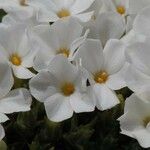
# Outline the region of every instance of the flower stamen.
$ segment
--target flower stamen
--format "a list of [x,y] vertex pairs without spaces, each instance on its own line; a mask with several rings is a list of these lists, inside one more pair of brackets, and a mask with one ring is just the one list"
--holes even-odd
[[26,4],[26,0],[21,0],[19,1],[21,6],[29,6]]
[[68,96],[72,95],[74,93],[75,89],[74,85],[71,83],[67,83],[63,84],[61,88],[61,93],[62,91],[63,95]]
[[11,58],[9,59],[12,64],[18,66],[20,66],[22,62],[21,57],[17,54],[13,54],[9,57]]
[[149,122],[150,124],[150,116],[147,117],[146,116],[143,120],[143,124],[145,128],[148,124]]
[[57,14],[58,17],[61,18],[67,17],[71,15],[72,14],[68,11],[70,10],[65,9],[61,9]]
[[94,79],[96,83],[101,83],[99,84],[105,83],[108,79],[108,73],[105,71],[101,71],[94,74]]
[[66,48],[60,48],[57,53],[58,54],[62,54],[63,56],[68,58],[69,57],[70,51]]
[[125,14],[126,11],[124,6],[118,6],[117,8],[117,12],[122,15]]

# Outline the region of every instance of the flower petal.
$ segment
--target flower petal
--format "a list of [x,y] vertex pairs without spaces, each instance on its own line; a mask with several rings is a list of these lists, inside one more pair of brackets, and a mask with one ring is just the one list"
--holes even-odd
[[93,89],[95,93],[97,101],[97,104],[96,105],[98,109],[102,110],[106,110],[111,108],[118,104],[119,104],[119,100],[116,95],[115,92],[108,88],[106,85],[102,84],[95,84],[93,87]]
[[94,1],[95,0],[81,0],[83,1],[79,0],[76,0],[75,2],[70,9],[72,14],[78,14],[84,11],[90,7]]
[[91,39],[87,39],[85,43],[84,42],[82,46],[81,44],[81,46],[75,54],[73,58],[73,60],[79,62],[81,59],[81,65],[90,72],[93,73],[94,73],[101,70],[103,66],[103,60],[104,62],[103,55],[103,51],[101,43],[99,40]]
[[28,79],[33,77],[34,76],[36,75],[34,74],[29,70],[26,68],[22,66],[16,66],[14,65],[12,66],[14,75],[18,78],[23,79]]
[[141,91],[139,90],[141,90],[147,86],[149,86],[150,84],[150,77],[142,73],[136,69],[135,68],[135,67],[131,65],[131,67],[130,65],[125,75],[125,80],[128,87],[133,91],[137,93]]
[[2,125],[0,125],[0,142],[2,140],[5,135],[5,133],[4,129]]
[[48,117],[51,121],[58,122],[65,120],[71,117],[72,117],[73,113],[72,107],[71,107],[70,103],[69,98],[63,97],[62,95],[58,94],[57,94],[53,96],[48,98],[44,103],[45,107],[46,113]]
[[46,99],[47,98],[57,93],[59,91],[56,88],[58,84],[56,78],[51,73],[43,71],[41,71],[41,72],[31,79],[29,83],[31,93],[35,98],[41,102],[44,102]]
[[0,101],[0,112],[3,113],[9,114],[11,113],[18,112],[23,111],[21,112],[28,111],[29,111],[31,106],[32,99],[30,94],[28,90],[23,88],[19,88],[21,89],[17,89],[13,90],[6,96],[2,99]]
[[71,96],[70,97],[70,103],[73,109],[76,113],[87,112],[95,111],[94,110],[95,106],[94,103],[93,99],[94,101],[93,90],[92,92],[91,88],[88,88],[86,92],[84,93],[80,92],[82,93],[77,92],[75,93]]
[[118,72],[122,68],[125,63],[125,53],[124,55],[125,48],[124,44],[120,41],[116,39],[117,40],[113,39],[115,40],[109,40],[106,44],[105,48],[104,49],[105,65],[105,67],[104,67],[108,73],[112,75],[113,74]]

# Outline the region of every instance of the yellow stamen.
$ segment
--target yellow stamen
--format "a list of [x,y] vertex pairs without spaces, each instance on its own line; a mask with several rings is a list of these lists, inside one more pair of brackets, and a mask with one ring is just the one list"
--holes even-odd
[[70,51],[66,48],[60,48],[57,53],[57,54],[61,54],[66,57],[68,58],[70,53]]
[[21,0],[19,1],[21,6],[29,6],[26,4],[26,0]]
[[124,6],[118,6],[117,8],[117,12],[122,15],[125,14],[126,11]]
[[91,18],[92,20],[96,20],[96,16],[94,15],[92,15]]
[[150,116],[147,117],[146,116],[143,120],[143,124],[145,128],[148,124],[149,122],[150,124]]
[[70,10],[65,9],[61,9],[57,14],[58,17],[61,18],[67,17],[71,15],[72,14],[68,11]]
[[67,83],[63,84],[63,86],[61,88],[61,92],[62,90],[63,95],[68,96],[72,95],[74,93],[75,89],[74,85],[71,83]]
[[94,78],[95,82],[100,83],[100,84],[104,83],[108,80],[108,76],[107,72],[103,71],[99,71],[101,72],[98,72],[94,74]]
[[19,54],[14,54],[12,55],[11,55],[9,60],[10,60],[11,63],[17,66],[21,65],[22,61],[20,56],[17,55]]

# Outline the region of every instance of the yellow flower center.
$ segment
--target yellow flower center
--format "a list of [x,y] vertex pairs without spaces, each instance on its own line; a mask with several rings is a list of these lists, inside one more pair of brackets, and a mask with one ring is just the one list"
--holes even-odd
[[108,73],[105,71],[101,71],[94,74],[94,79],[96,83],[101,83],[99,84],[105,83],[108,79]]
[[70,53],[70,51],[66,48],[60,48],[57,53],[57,54],[61,54],[66,57],[68,58]]
[[126,11],[124,6],[118,6],[117,8],[117,12],[122,15],[125,14]]
[[96,16],[94,15],[92,15],[91,18],[92,20],[96,20]]
[[143,124],[145,128],[146,127],[150,121],[150,116],[147,117],[146,116],[143,120]]
[[66,9],[61,9],[57,14],[58,17],[61,18],[67,17],[71,15],[70,11]]
[[11,55],[9,60],[11,60],[9,61],[13,63],[12,64],[17,66],[21,65],[22,61],[20,56],[17,54],[13,54]]
[[75,89],[74,85],[71,83],[67,83],[63,84],[63,86],[61,88],[61,92],[62,90],[63,95],[68,96],[72,95],[74,93]]
[[26,4],[26,0],[21,0],[19,1],[21,6],[29,6]]

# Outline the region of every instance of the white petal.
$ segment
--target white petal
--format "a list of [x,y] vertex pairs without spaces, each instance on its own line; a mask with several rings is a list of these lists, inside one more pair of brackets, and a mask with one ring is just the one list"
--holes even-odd
[[6,114],[0,113],[0,114],[0,123],[6,122],[8,120],[10,119],[5,115]]
[[25,31],[25,25],[21,24],[16,25],[3,27],[1,27],[0,34],[0,42],[1,44],[8,52],[10,54],[14,53],[18,51],[19,44],[20,44]]
[[96,105],[98,109],[102,110],[106,110],[111,108],[118,104],[119,104],[119,100],[116,95],[115,92],[108,88],[106,85],[102,84],[96,84],[93,86],[97,101],[97,105]]
[[150,53],[150,49],[149,51],[150,47],[149,40],[147,39],[146,41],[142,43],[138,42],[127,47],[126,56],[127,56],[127,60],[137,69],[145,74],[150,75],[150,61],[149,57]]
[[86,30],[85,34],[82,36],[73,41],[73,42],[70,47],[70,56],[69,57],[71,58],[67,58],[72,61],[72,57],[77,49],[85,42],[89,32],[89,30]]
[[144,42],[146,39],[147,38],[143,35],[136,33],[135,32],[133,29],[126,34],[126,35],[121,38],[121,41],[127,46],[129,46],[135,43],[140,42]]
[[55,15],[57,14],[52,11],[49,11],[44,9],[40,9],[38,12],[37,16],[37,20],[40,22],[54,22],[58,20],[59,19],[57,15]]
[[[49,53],[49,55],[54,54],[58,48],[60,48],[59,40],[59,36],[57,32],[56,34],[56,30],[58,29],[58,25],[56,25],[60,23],[57,23],[57,22],[52,25],[51,26],[46,24],[45,26],[45,24],[39,25],[34,27],[32,32],[31,33],[29,32],[28,34],[31,41],[33,51],[34,50],[40,50],[41,52],[44,51],[48,51]],[[63,36],[61,33],[62,33],[61,31],[60,35]]]
[[139,116],[136,114],[135,114],[131,112],[133,111],[129,112],[126,113],[117,120],[121,122],[120,123],[121,133],[127,135],[131,137],[134,137],[133,132],[134,130],[138,130],[139,129],[144,128],[141,123],[141,119],[140,116]]
[[[150,108],[150,103],[148,101],[144,101],[139,98],[136,94],[132,94],[129,98],[126,99],[125,103],[124,112],[127,113],[125,112],[130,112],[137,115],[140,119],[146,118],[144,117],[150,114],[150,111],[149,106]],[[143,111],[138,111],[141,110]]]
[[106,42],[110,39],[119,39],[123,34],[125,30],[125,24],[123,19],[118,13],[110,12],[106,12],[101,14],[97,17],[94,27],[91,27],[90,30],[91,31],[89,36],[91,37],[89,38],[96,38],[101,40],[103,45],[105,45]]
[[[150,36],[150,27],[149,26],[150,22],[149,17],[150,19],[150,7],[147,8],[147,7],[139,13],[135,19],[134,23],[133,24],[133,30],[138,33],[146,35],[146,36]],[[149,4],[150,6],[150,1]]]
[[23,79],[28,79],[33,77],[34,76],[36,75],[34,74],[29,70],[26,68],[22,66],[16,66],[14,65],[12,66],[14,75],[18,78]]
[[22,66],[27,67],[25,68],[29,68],[33,67],[33,62],[37,53],[37,51],[30,51],[32,52],[28,53],[29,54],[25,56],[22,60]]
[[134,132],[134,138],[138,140],[139,144],[144,148],[149,148],[150,146],[150,135],[149,131],[148,131],[144,129],[142,130],[138,130]]
[[131,90],[135,92],[139,92],[141,90],[145,87],[150,85],[150,77],[146,75],[141,72],[140,72],[136,69],[134,68],[136,67],[130,66],[127,71],[125,76],[125,80],[127,85]]
[[0,63],[0,75],[1,73],[0,78],[0,98],[1,98],[7,94],[8,94],[8,93],[11,89],[14,83],[14,79],[12,75],[12,71],[10,67],[6,64],[4,64]]
[[94,99],[93,92],[89,87],[88,90],[84,93],[80,92],[82,93],[77,92],[70,96],[70,103],[73,109],[76,113],[87,112],[95,111],[94,110],[95,106],[94,103]]
[[93,11],[85,13],[75,15],[74,17],[78,18],[81,22],[88,22],[91,18],[94,13]]
[[45,71],[41,71],[41,72],[31,79],[29,83],[31,94],[38,100],[42,102],[44,102],[48,97],[53,95],[57,93],[58,92],[57,88],[58,84],[56,78],[50,73]]
[[37,52],[37,56],[36,54],[34,61],[33,62],[33,67],[36,71],[41,72],[39,71],[46,70],[48,66],[48,65],[55,56],[56,55],[49,55],[49,52],[47,51],[41,51]]
[[76,0],[74,4],[72,5],[71,9],[70,9],[72,14],[76,14],[80,13],[84,11],[90,7],[94,1],[95,0],[81,0],[83,1],[79,0]]
[[122,89],[120,88],[126,87],[125,76],[126,70],[127,72],[127,67],[125,66],[117,73],[109,76],[109,78],[106,83],[106,84],[110,89],[115,90]]
[[61,96],[63,95],[57,94],[53,96],[48,98],[47,101],[44,102],[46,112],[48,117],[51,121],[58,122],[68,119],[68,118],[72,117],[73,113],[72,106],[71,108],[70,102],[68,98]]
[[135,93],[139,98],[145,101],[150,102],[150,85],[148,86],[146,86],[141,89],[140,90],[139,92]]
[[129,10],[130,14],[137,14],[144,8],[150,5],[150,1],[148,0],[130,0],[129,3],[129,7],[130,5]]
[[64,81],[70,82],[74,81],[78,75],[78,71],[77,67],[76,67],[69,62],[68,59],[60,55],[57,55],[51,62],[47,69],[57,78],[57,80],[63,83],[66,82]]
[[5,135],[5,132],[3,127],[2,126],[1,124],[0,126],[0,142],[2,140]]
[[[71,44],[72,44],[72,42],[81,36],[83,27],[79,24],[77,20],[73,18],[70,18],[66,19],[60,20],[54,23],[51,27],[52,27],[51,30],[54,30],[55,35],[56,35],[59,40],[59,46],[61,46],[57,48],[59,48],[64,47],[69,49]],[[50,36],[52,36],[51,34]]]
[[78,62],[78,61],[82,60],[81,61],[82,66],[90,72],[92,73],[96,73],[96,72],[101,70],[103,66],[103,51],[101,43],[99,40],[90,39],[86,39],[88,40],[84,43],[83,44],[78,50],[75,54],[73,58],[73,60]]
[[32,100],[31,96],[28,90],[23,88],[19,88],[21,89],[17,89],[13,90],[6,96],[2,99],[0,101],[0,111],[1,113],[5,113],[9,114],[11,113],[18,112],[22,111],[22,112],[31,110],[30,109],[30,108]]
[[118,72],[122,68],[125,63],[125,55],[124,53],[125,47],[123,43],[121,41],[117,40],[113,39],[115,40],[109,40],[106,44],[105,48],[104,49],[105,64],[105,68],[108,73],[112,75],[113,74]]

